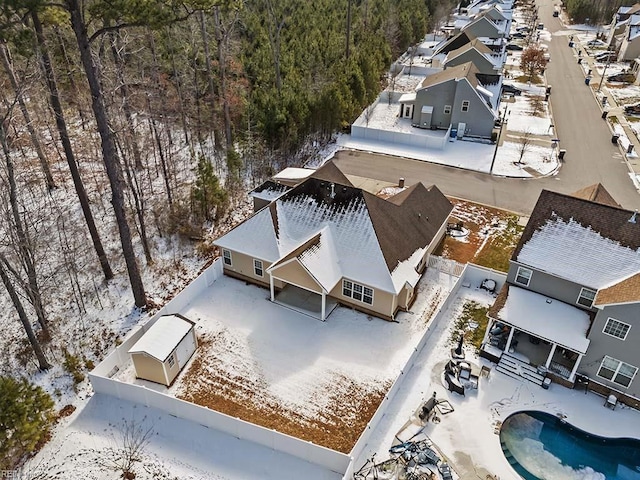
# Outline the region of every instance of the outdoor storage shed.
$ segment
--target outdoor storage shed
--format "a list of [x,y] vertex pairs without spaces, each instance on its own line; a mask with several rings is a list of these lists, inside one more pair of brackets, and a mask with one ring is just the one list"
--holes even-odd
[[194,353],[197,346],[197,341],[193,322],[178,314],[161,316],[129,350],[135,369],[137,378],[144,379],[169,386]]

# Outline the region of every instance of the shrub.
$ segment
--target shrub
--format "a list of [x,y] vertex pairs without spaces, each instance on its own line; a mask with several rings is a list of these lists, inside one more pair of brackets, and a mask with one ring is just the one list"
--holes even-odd
[[66,371],[72,376],[74,383],[74,387],[81,383],[85,378],[83,371],[83,363],[81,359],[77,356],[72,354],[65,349],[63,349],[64,359],[63,366]]
[[42,441],[48,438],[49,429],[55,419],[54,408],[54,403],[51,398],[41,387],[33,385],[25,379],[19,380],[9,377],[0,377],[0,470],[8,470],[14,467],[28,454],[34,452]]

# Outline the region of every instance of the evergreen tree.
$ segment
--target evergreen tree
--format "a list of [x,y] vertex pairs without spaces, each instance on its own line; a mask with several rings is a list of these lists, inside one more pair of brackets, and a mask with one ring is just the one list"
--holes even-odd
[[19,380],[9,377],[0,377],[0,470],[8,470],[14,467],[19,460],[36,449],[38,443],[45,439],[54,420],[54,404],[51,398],[41,387],[30,384],[26,379]]
[[[195,184],[192,189],[192,211],[198,218],[210,221],[214,218],[219,218],[225,208],[227,201],[227,193],[221,186],[218,179],[215,174],[211,163],[204,155],[200,154],[198,158],[198,163],[196,169],[196,177]],[[215,209],[215,214],[213,218],[211,214]]]

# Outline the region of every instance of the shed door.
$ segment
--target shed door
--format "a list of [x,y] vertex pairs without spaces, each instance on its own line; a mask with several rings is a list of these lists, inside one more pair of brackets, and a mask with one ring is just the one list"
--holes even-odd
[[177,360],[178,362],[178,367],[181,369],[188,361],[195,350],[195,343],[193,333],[191,330],[186,336],[180,343],[176,349]]

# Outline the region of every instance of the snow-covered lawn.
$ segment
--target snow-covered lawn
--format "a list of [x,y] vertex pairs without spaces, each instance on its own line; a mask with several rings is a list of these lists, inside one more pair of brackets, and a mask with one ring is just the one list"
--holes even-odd
[[[548,175],[557,169],[557,149],[532,144],[528,145],[524,149],[524,153],[520,164],[520,155],[523,149],[523,143],[505,141],[503,145],[498,149],[498,153],[502,161],[495,164],[493,173],[497,175],[514,176],[513,171],[518,169],[521,176],[534,176],[536,173],[540,175]],[[511,162],[507,161],[511,158]]]
[[[449,276],[430,270],[420,283],[417,299],[411,311],[397,315],[397,323],[385,321],[347,308],[337,307],[324,323],[269,301],[269,291],[228,277],[222,277],[190,303],[181,313],[195,322],[200,345],[193,360],[167,393],[184,399],[342,452],[350,451],[380,402],[406,362],[427,325],[432,313],[446,296],[453,282]],[[144,380],[136,380],[130,366],[119,374],[118,379],[142,384],[161,391],[167,390]]]

